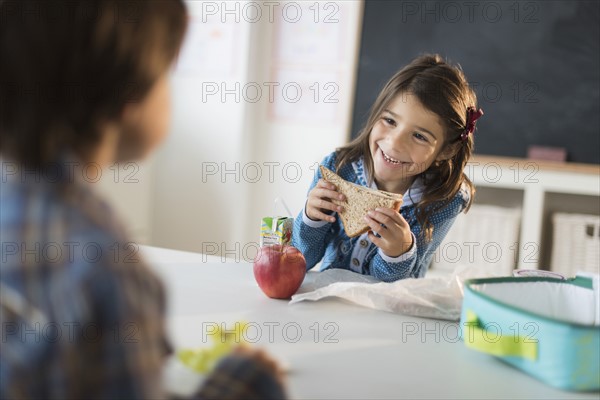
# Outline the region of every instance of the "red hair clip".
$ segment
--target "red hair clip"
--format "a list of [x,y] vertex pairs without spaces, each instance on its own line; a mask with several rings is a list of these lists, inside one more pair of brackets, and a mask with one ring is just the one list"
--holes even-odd
[[484,114],[482,109],[477,109],[476,111],[474,107],[468,107],[467,112],[467,119],[466,126],[464,131],[461,135],[461,140],[467,140],[468,136],[474,132],[477,120]]

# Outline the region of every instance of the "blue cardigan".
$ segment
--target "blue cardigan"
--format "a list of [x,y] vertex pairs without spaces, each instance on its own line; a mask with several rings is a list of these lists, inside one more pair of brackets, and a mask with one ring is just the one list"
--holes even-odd
[[[325,221],[314,221],[308,218],[304,209],[300,213],[294,222],[292,244],[302,252],[306,259],[308,270],[322,260],[321,271],[332,268],[340,268],[371,276],[383,281],[390,282],[406,278],[417,278],[425,275],[434,252],[443,240],[458,214],[464,210],[469,201],[469,194],[464,185],[448,205],[430,216],[430,221],[433,225],[432,240],[428,242],[420,235],[421,229],[416,217],[416,204],[420,201],[423,188],[423,181],[419,177],[404,195],[400,212],[410,226],[413,237],[413,246],[405,253],[397,257],[388,257],[369,240],[367,233],[350,239],[346,234],[340,219],[336,214],[336,221],[332,223]],[[325,157],[321,164],[335,172],[347,181],[366,186],[368,181],[362,158],[343,167],[337,172],[335,168],[336,152]],[[318,168],[309,190],[313,190],[321,176]],[[372,187],[377,188],[373,182]]]

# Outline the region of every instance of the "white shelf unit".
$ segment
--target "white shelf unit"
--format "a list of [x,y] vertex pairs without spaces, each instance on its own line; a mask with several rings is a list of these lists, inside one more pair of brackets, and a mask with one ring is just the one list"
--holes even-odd
[[521,208],[522,214],[520,225],[517,268],[532,269],[549,269],[552,243],[552,232],[551,215],[556,212],[582,213],[600,215],[600,165],[565,163],[556,163],[525,159],[485,156],[475,156],[465,171],[475,185],[477,190],[474,203]]

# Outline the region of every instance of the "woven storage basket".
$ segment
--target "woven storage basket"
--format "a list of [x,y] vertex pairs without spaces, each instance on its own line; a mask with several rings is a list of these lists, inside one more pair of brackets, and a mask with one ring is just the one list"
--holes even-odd
[[443,241],[434,254],[431,265],[431,269],[448,271],[453,270],[458,266],[477,266],[486,265],[492,270],[505,274],[510,275],[516,264],[516,253],[518,246],[521,210],[503,207],[484,205],[473,205],[467,214],[460,214]]
[[579,214],[555,213],[553,216],[553,242],[551,264],[551,270],[567,276],[574,276],[578,272],[588,272],[598,274],[600,267],[600,216]]

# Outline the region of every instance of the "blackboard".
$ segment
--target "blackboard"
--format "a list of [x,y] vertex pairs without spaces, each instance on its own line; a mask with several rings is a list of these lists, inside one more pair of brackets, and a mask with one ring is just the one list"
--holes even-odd
[[365,4],[356,92],[351,135],[355,137],[366,121],[370,107],[386,81],[400,68],[422,53],[438,53],[451,62],[460,64],[478,96],[479,104],[486,114],[478,123],[475,153],[480,154],[526,158],[528,146],[535,145],[567,148],[568,161],[600,164],[600,1],[413,1],[367,0]]

